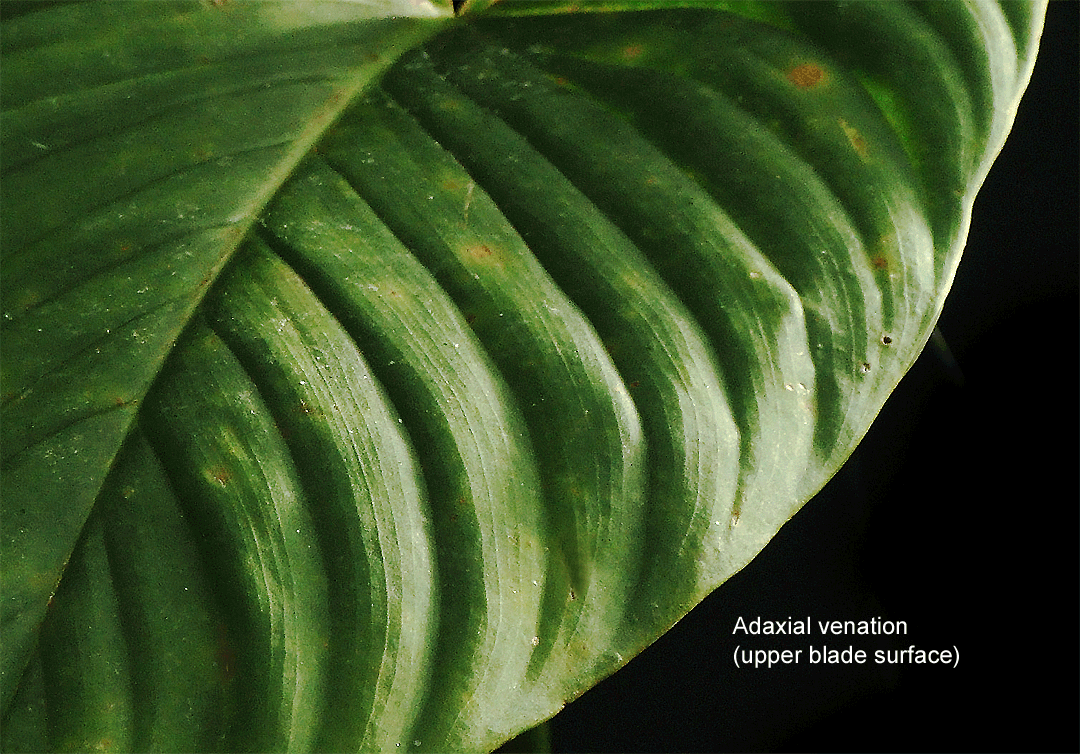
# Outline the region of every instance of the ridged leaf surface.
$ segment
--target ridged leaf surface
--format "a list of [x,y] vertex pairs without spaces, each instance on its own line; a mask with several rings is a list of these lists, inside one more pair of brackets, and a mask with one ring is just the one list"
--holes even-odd
[[929,337],[960,257],[974,195],[1004,140],[1033,62],[1043,6],[984,3],[503,3],[454,21],[445,7],[407,3],[73,3],[14,15],[3,22],[3,745],[8,750],[486,750],[547,717],[638,653],[752,557],[845,460]]

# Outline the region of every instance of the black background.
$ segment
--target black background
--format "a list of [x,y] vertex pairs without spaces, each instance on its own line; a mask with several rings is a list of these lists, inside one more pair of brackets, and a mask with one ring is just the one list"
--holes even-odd
[[[554,721],[551,740],[556,751],[1076,751],[1080,748],[1078,654],[1078,441],[1078,217],[1079,4],[1059,0],[1050,5],[1038,62],[1011,135],[977,199],[968,246],[939,324],[964,376],[963,385],[954,382],[937,352],[927,349],[886,405],[867,437],[838,475],[784,527],[762,554],[629,665],[567,707]],[[731,659],[734,646],[792,649],[821,644],[821,637],[732,637],[735,620],[762,618],[866,619],[877,616],[908,622],[909,636],[901,640],[836,637],[830,646],[959,648],[959,667],[923,666],[794,666],[738,670]]]

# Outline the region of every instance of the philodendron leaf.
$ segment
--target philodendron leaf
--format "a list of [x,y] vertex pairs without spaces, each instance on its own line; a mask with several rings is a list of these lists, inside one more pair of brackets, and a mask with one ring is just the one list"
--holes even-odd
[[487,750],[547,717],[638,653],[752,557],[845,460],[929,336],[958,262],[975,193],[1003,142],[1032,68],[1044,5],[980,3],[467,3],[457,20],[446,3],[408,2],[61,2],[3,20],[2,534],[3,748],[11,750]]

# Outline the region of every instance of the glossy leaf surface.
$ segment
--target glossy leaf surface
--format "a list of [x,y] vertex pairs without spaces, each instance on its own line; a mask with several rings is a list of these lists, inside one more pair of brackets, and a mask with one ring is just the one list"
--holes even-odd
[[692,3],[690,8],[602,2],[570,14],[557,3],[507,3],[456,21],[428,3],[244,3],[64,4],[3,22],[3,688],[5,749],[224,750],[487,749],[543,719],[634,656],[749,560],[844,461],[928,338],[959,259],[974,195],[1005,136],[1033,63],[1041,5]]

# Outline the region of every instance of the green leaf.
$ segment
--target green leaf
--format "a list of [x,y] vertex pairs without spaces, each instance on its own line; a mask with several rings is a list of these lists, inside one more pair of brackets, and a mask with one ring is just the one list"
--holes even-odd
[[845,460],[929,337],[960,257],[975,193],[1002,144],[1032,67],[1044,6],[1003,4],[573,3],[466,3],[456,22],[448,3],[72,3],[7,15],[3,23],[2,348],[3,744],[9,750],[488,750],[547,717],[637,654],[750,559]]
[[3,702],[7,706],[65,564],[150,385],[207,290],[268,199],[345,105],[405,49],[439,28],[432,21],[380,18],[401,9],[338,4],[255,3],[214,6],[173,2],[76,4],[27,14],[6,22],[3,36],[4,176],[0,189],[3,208],[3,426],[4,518]]

